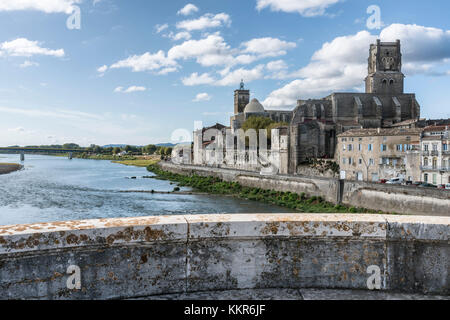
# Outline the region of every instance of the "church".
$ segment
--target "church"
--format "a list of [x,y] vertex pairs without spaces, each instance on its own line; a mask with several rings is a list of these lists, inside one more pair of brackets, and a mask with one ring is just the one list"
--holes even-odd
[[[400,40],[393,42],[382,42],[378,39],[376,44],[370,44],[368,63],[368,74],[365,80],[365,93],[334,93],[321,99],[298,100],[297,105],[292,111],[280,110],[266,110],[262,104],[256,99],[250,99],[250,91],[246,90],[242,81],[239,89],[234,92],[234,114],[230,120],[231,131],[235,132],[242,127],[243,123],[251,117],[267,117],[276,122],[284,122],[290,124],[286,127],[282,128],[287,142],[287,162],[281,165],[286,168],[286,173],[295,174],[299,165],[312,158],[334,158],[336,149],[338,135],[352,129],[381,128],[388,128],[407,120],[415,120],[420,118],[420,106],[413,93],[404,93],[404,81],[405,77],[402,71],[402,57]],[[194,162],[199,163],[195,158],[200,153],[194,152]],[[193,141],[195,150],[195,140],[200,143],[198,137]],[[202,146],[197,146],[197,151],[201,151]]]

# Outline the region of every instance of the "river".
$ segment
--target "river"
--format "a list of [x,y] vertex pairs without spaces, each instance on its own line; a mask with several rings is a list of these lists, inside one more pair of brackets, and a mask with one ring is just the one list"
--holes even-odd
[[[145,193],[124,193],[120,191],[152,191],[172,191],[175,186],[168,181],[141,178],[153,175],[144,168],[126,166],[106,161],[75,159],[69,160],[65,157],[59,157],[36,155],[25,155],[24,170],[0,176],[0,225],[23,224],[58,221],[160,215],[232,213],[283,213],[292,212],[285,208],[226,196],[202,195],[153,194]],[[20,163],[19,155],[0,154],[0,162],[13,163]],[[191,189],[182,188],[183,192]]]

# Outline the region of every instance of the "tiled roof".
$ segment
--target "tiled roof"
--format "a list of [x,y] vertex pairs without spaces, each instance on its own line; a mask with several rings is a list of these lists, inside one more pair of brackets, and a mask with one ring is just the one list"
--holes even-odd
[[423,129],[417,128],[404,129],[400,128],[383,128],[379,129],[353,129],[345,132],[338,135],[338,137],[355,137],[376,136],[391,136],[416,135],[420,135]]

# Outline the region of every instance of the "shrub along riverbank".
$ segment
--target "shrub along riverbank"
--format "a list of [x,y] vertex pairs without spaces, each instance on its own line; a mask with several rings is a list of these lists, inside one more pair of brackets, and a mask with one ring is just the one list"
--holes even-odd
[[165,171],[156,165],[149,165],[146,170],[154,173],[156,179],[173,181],[178,183],[178,187],[191,187],[199,191],[212,194],[227,195],[233,195],[245,199],[263,202],[277,205],[301,212],[308,213],[382,213],[377,211],[331,204],[325,201],[320,197],[313,196],[309,198],[305,193],[300,194],[255,188],[245,187],[236,182],[226,182],[214,177],[203,177],[196,175],[186,176]]
[[23,168],[23,166],[19,164],[9,163],[0,163],[0,174],[7,174],[12,172],[17,171]]

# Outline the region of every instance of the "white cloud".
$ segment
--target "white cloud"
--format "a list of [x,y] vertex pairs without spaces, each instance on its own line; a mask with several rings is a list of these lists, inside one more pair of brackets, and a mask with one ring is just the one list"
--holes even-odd
[[233,62],[233,59],[230,48],[221,36],[217,34],[212,34],[201,40],[190,40],[185,42],[170,49],[167,55],[170,60],[195,58],[200,65],[205,66],[225,65]]
[[96,70],[100,73],[103,73],[107,71],[108,67],[107,65],[104,65],[100,67]]
[[147,90],[146,87],[140,86],[130,86],[129,88],[125,89],[124,87],[120,86],[116,88],[115,88],[114,92],[119,93],[129,93],[138,92],[142,92]]
[[131,68],[133,72],[152,71],[156,71],[167,68],[173,68],[169,70],[176,70],[177,64],[174,60],[169,58],[165,55],[164,51],[161,50],[156,53],[152,54],[148,52],[141,55],[133,55],[128,58],[113,64],[110,68],[114,69],[119,68]]
[[266,68],[270,71],[278,71],[283,70],[288,68],[287,64],[282,60],[275,60],[277,61],[272,61],[268,63],[267,62]]
[[30,117],[38,117],[49,118],[47,117],[55,118],[77,120],[98,120],[103,119],[99,116],[94,114],[69,110],[57,109],[46,109],[48,110],[40,109],[26,109],[6,107],[0,106],[0,112],[4,113],[15,114]]
[[197,19],[187,20],[182,21],[177,23],[176,27],[179,29],[184,29],[188,31],[203,30],[209,28],[215,28],[225,26],[230,26],[231,22],[231,19],[229,15],[224,13],[220,13],[215,15],[209,13],[204,15]]
[[63,49],[53,50],[41,47],[38,41],[31,41],[25,38],[20,38],[13,40],[4,42],[0,44],[0,55],[13,56],[17,56],[30,57],[34,55],[42,55],[58,57],[62,57],[66,54]]
[[190,15],[199,11],[198,7],[190,3],[188,4],[177,12],[178,15],[182,15],[186,16]]
[[201,93],[197,94],[195,100],[194,98],[193,102],[198,102],[207,101],[211,100],[211,96],[207,93]]
[[29,10],[33,10],[42,11],[46,13],[64,13],[69,14],[73,12],[74,5],[81,3],[81,0],[0,0],[0,11],[10,11]]
[[357,91],[362,89],[364,79],[367,73],[367,62],[369,45],[376,42],[377,37],[384,41],[394,41],[399,38],[402,44],[403,60],[403,71],[407,76],[416,74],[443,75],[445,74],[436,67],[450,59],[450,31],[413,25],[407,25],[393,24],[382,30],[380,36],[373,35],[366,31],[362,31],[354,35],[339,37],[330,42],[325,43],[322,48],[314,53],[309,64],[297,71],[289,74],[285,74],[285,78],[290,77],[298,78],[281,88],[270,93],[263,105],[270,107],[294,107],[298,99],[322,97],[335,91]]
[[194,86],[199,85],[210,84],[214,83],[215,80],[208,74],[210,73],[205,73],[200,75],[197,73],[192,73],[189,77],[183,78],[182,81],[185,86]]
[[165,30],[170,26],[167,24],[159,25],[159,24],[155,26],[156,33],[158,33],[158,34]]
[[189,40],[191,39],[191,35],[190,33],[186,31],[181,31],[183,32],[175,33],[171,32],[167,35],[165,36],[175,41],[182,40]]
[[21,64],[20,65],[21,68],[25,68],[35,66],[37,66],[35,67],[39,66],[39,63],[27,60],[25,61]]
[[245,79],[246,82],[250,82],[256,80],[264,78],[264,65],[258,65],[252,69],[247,69],[243,68],[237,69],[233,71],[226,70],[223,74],[223,78],[215,83],[216,85],[223,86],[228,86],[235,85],[239,84],[242,79]]
[[272,57],[284,55],[288,52],[285,51],[297,47],[296,43],[292,42],[288,42],[275,38],[267,37],[265,38],[261,38],[253,39],[249,41],[242,44],[243,47],[245,47],[244,52],[247,53],[257,54],[263,57]]
[[14,128],[8,129],[8,131],[13,132],[21,133],[25,132],[25,129],[22,127],[16,127],[18,128]]
[[415,25],[393,24],[383,29],[380,35],[381,41],[395,41],[396,39],[400,39],[402,43],[402,51],[406,60],[413,61],[440,61],[450,57],[450,30],[446,30]]
[[325,10],[330,6],[339,2],[341,0],[257,0],[257,9],[260,10],[267,8],[269,8],[273,11],[279,11],[291,13],[298,13],[305,17],[309,17],[321,15],[325,15]]

